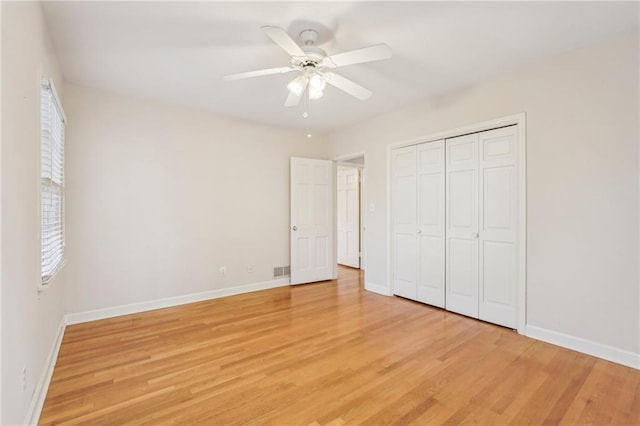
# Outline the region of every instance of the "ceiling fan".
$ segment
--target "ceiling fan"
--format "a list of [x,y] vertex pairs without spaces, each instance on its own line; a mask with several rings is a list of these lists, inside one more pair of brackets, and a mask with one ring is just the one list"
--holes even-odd
[[284,105],[289,107],[298,105],[304,94],[308,95],[309,100],[320,99],[327,83],[360,100],[366,100],[371,96],[372,92],[350,80],[333,72],[333,69],[343,66],[369,62],[390,58],[392,54],[391,49],[385,44],[379,44],[332,55],[328,55],[323,49],[313,46],[319,36],[316,31],[309,29],[302,31],[299,36],[302,42],[302,46],[298,45],[282,28],[271,26],[260,27],[264,34],[291,56],[289,66],[266,69],[229,75],[223,78],[228,81],[296,71],[300,74],[287,85],[289,94]]

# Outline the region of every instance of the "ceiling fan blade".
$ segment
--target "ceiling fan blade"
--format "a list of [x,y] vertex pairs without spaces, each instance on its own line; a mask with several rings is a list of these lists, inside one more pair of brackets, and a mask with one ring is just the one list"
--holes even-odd
[[379,44],[367,47],[336,54],[325,58],[324,65],[331,68],[355,64],[375,61],[389,58],[393,55],[391,49],[385,44]]
[[292,93],[289,93],[284,105],[286,107],[291,107],[296,106],[300,103],[302,96],[297,96]]
[[275,74],[287,73],[296,69],[292,67],[279,67],[277,68],[273,68],[260,70],[241,73],[228,75],[224,76],[224,81],[229,81],[242,79]]
[[327,83],[337,88],[358,99],[362,100],[366,100],[370,98],[372,94],[372,92],[348,79],[337,74],[331,72],[327,72],[323,74],[323,75]]
[[290,37],[286,31],[281,28],[277,27],[269,26],[260,27],[266,36],[267,35],[270,39],[284,50],[291,56],[296,57],[306,57],[306,55],[299,45]]

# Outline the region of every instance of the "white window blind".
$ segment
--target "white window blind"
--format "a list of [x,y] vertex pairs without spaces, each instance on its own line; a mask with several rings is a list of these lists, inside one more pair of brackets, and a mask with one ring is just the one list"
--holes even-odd
[[65,120],[63,111],[51,83],[44,80],[41,89],[41,105],[40,114],[41,132],[40,165],[41,242],[41,275],[43,284],[47,284],[63,260],[63,253],[65,240],[64,229],[64,150]]

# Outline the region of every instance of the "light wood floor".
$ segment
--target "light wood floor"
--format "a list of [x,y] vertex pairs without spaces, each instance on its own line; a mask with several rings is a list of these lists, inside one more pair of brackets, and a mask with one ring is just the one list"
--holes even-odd
[[494,425],[511,424],[640,424],[640,371],[523,337],[512,331],[395,297],[386,297],[363,291],[360,272],[342,267],[337,281],[270,290],[67,327],[40,424],[78,424],[101,425],[140,424],[188,424],[227,425],[239,424],[318,425],[352,423],[375,424],[450,424],[473,423]]

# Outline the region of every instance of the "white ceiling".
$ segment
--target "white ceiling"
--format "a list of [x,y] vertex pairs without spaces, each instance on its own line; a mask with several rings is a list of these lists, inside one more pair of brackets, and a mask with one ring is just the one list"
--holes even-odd
[[[133,96],[208,110],[221,114],[259,122],[314,131],[329,131],[449,91],[470,85],[495,75],[562,52],[594,44],[622,33],[638,29],[638,3],[588,2],[401,2],[115,2],[48,2],[42,7],[67,81]],[[330,54],[379,43],[388,43],[395,55],[389,60],[340,68],[339,73],[372,90],[375,94],[367,101],[359,101],[329,86],[321,100],[311,102],[310,118],[302,118],[302,106],[285,109],[286,85],[295,75],[291,74],[266,76],[246,80],[226,82],[221,78],[227,74],[288,65],[288,56],[260,31],[262,25],[281,26],[294,37],[307,26],[320,32],[320,46]]]

